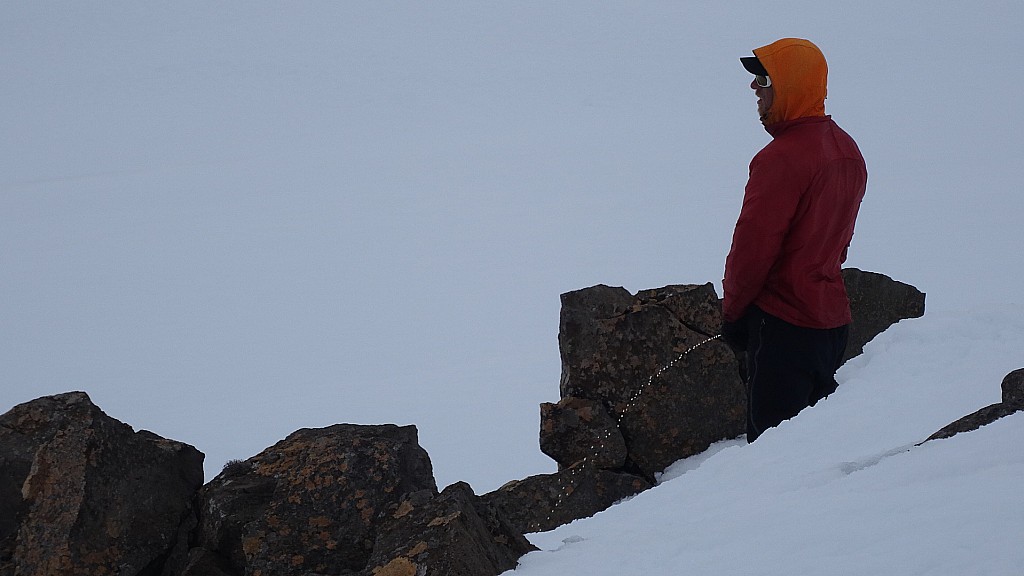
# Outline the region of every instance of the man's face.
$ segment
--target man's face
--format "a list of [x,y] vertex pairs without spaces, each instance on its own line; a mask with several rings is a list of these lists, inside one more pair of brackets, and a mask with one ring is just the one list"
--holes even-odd
[[762,120],[764,119],[773,102],[774,96],[774,88],[770,86],[766,88],[760,86],[753,80],[750,85],[758,98],[757,105],[759,116]]

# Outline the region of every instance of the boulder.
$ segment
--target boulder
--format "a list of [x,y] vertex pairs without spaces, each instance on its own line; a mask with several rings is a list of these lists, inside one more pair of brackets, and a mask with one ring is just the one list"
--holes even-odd
[[1010,372],[1001,382],[1002,403],[1020,409],[1024,409],[1024,368]]
[[542,429],[540,437],[540,450],[556,461],[561,469],[587,459],[598,468],[615,469],[622,468],[626,463],[627,447],[616,421],[598,401],[569,396],[556,403],[541,403],[541,415]]
[[903,319],[923,317],[925,305],[925,295],[913,286],[895,280],[883,274],[862,271],[855,268],[843,269],[843,278],[850,301],[853,321],[850,327],[848,343],[843,362],[862,353],[864,345],[893,324]]
[[[707,340],[720,332],[721,304],[711,283],[700,285],[673,285],[631,294],[624,289],[601,285],[563,294],[558,342],[562,361],[559,404],[542,404],[541,447],[564,468],[587,457],[600,467],[638,473],[649,479],[676,460],[699,453],[718,440],[736,437],[745,432],[746,393],[742,382],[743,362],[723,342]],[[853,317],[845,360],[861,353],[865,344],[896,321],[923,316],[925,295],[912,286],[894,280],[884,275],[851,268],[843,270]],[[628,453],[623,461],[617,439],[621,435]]]
[[[617,424],[629,452],[623,469],[644,476],[648,481],[678,459],[699,453],[718,440],[736,437],[745,431],[745,390],[738,371],[735,355],[723,342],[708,339],[717,334],[720,323],[720,304],[711,283],[702,285],[676,285],[640,292],[634,297],[623,289],[598,286],[563,294],[559,338],[562,367],[560,389],[563,398],[576,397],[599,403]],[[564,427],[558,424],[542,422],[542,445],[552,443],[543,436]]]
[[515,568],[520,556],[537,549],[518,531],[514,530],[496,510],[485,505],[483,499],[475,495],[468,484],[460,482],[448,487],[438,495],[425,491],[411,495],[389,510],[389,515],[382,524],[366,569],[361,573],[365,576],[415,576],[425,574],[469,576],[494,576]]
[[547,531],[581,518],[589,517],[628,497],[650,488],[652,484],[640,476],[600,469],[582,462],[571,467],[552,474],[537,475],[510,482],[495,491],[480,496],[485,504],[506,520],[514,531],[524,533]]
[[415,426],[337,424],[323,429],[302,429],[250,459],[231,463],[203,489],[198,499],[198,525],[191,538],[195,546],[175,560],[182,576],[202,576],[356,574],[363,576],[412,576],[424,574],[447,574],[463,576],[494,576],[515,567],[519,557],[535,548],[465,483],[454,484],[438,494],[428,454],[419,446]]
[[1024,409],[1024,369],[1018,369],[1008,374],[1002,381],[1002,401],[985,407],[969,415],[963,417],[944,427],[930,436],[926,441],[948,438],[960,433],[975,430],[999,419]]
[[261,576],[356,573],[365,569],[375,551],[374,544],[380,534],[380,525],[387,513],[401,502],[406,494],[425,491],[435,495],[437,491],[428,454],[418,444],[416,427],[388,425],[368,426],[340,424],[321,429],[302,429],[246,461],[231,463],[203,489],[200,496],[198,526],[192,538],[196,548],[188,552],[186,575],[206,574],[209,565],[230,574]]
[[44,397],[15,407],[0,417],[0,574],[51,576],[57,574],[120,575],[159,574],[172,550],[183,543],[177,540],[183,520],[189,516],[193,496],[203,483],[203,454],[189,445],[159,437],[148,431],[137,431],[107,415],[82,391]]

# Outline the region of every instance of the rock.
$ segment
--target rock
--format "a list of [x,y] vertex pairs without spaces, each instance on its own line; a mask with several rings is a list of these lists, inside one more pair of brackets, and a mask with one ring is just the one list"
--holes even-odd
[[925,442],[938,439],[949,438],[959,433],[972,431],[991,423],[999,419],[1024,409],[1024,401],[1021,400],[1024,395],[1024,369],[1018,369],[1008,374],[1002,381],[1002,402],[995,404],[989,405],[946,426],[930,436]]
[[1000,403],[987,406],[944,427],[930,436],[926,441],[948,438],[960,433],[975,430],[1013,413],[1017,412],[1020,408],[1013,407]]
[[546,403],[541,404],[541,415],[542,429],[540,437],[541,451],[558,462],[560,470],[586,459],[599,468],[618,469],[625,465],[627,454],[626,443],[614,419],[599,401],[567,396],[556,404]]
[[206,574],[204,565],[214,565],[224,572],[257,576],[355,573],[365,569],[372,555],[382,519],[409,493],[425,491],[435,495],[437,491],[428,454],[418,444],[416,427],[391,425],[365,426],[340,424],[325,428],[300,430],[250,459],[229,465],[201,491],[199,525],[193,537],[196,549],[189,552],[193,568],[183,573],[192,576]]
[[581,518],[589,517],[628,497],[650,488],[652,484],[639,476],[599,469],[582,463],[556,473],[532,476],[522,480],[513,481],[492,492],[482,495],[481,499],[507,520],[513,530],[522,533],[546,531]]
[[847,267],[842,273],[850,301],[853,320],[850,328],[848,344],[843,362],[862,353],[864,345],[893,324],[903,319],[923,317],[925,305],[925,294],[911,285],[896,281],[885,275]]
[[180,562],[183,576],[228,575],[277,576],[327,574],[358,574],[362,576],[413,576],[425,574],[447,574],[463,576],[493,576],[515,567],[518,558],[534,548],[465,483],[454,484],[438,495],[428,455],[418,444],[416,427],[339,425],[326,428],[300,430],[245,462],[234,462],[204,488],[199,499],[199,525],[192,538],[195,545]]
[[203,482],[203,454],[187,444],[168,440],[146,431],[137,431],[105,414],[82,391],[41,398],[15,407],[0,417],[0,574],[51,576],[57,574],[121,575],[160,574],[180,532],[180,523],[190,514],[191,499]]
[[639,304],[657,303],[665,307],[686,326],[699,333],[706,335],[715,335],[720,332],[721,324],[721,303],[711,283],[701,285],[673,285],[658,289],[643,290],[637,293],[636,299]]
[[513,530],[500,514],[485,505],[480,497],[475,496],[468,484],[458,483],[448,487],[438,495],[420,493],[402,501],[390,511],[387,521],[382,524],[367,569],[362,572],[365,576],[415,576],[419,574],[430,574],[468,576],[494,576],[515,568],[520,557],[528,552],[536,549],[520,532]]
[[1001,382],[1002,398],[1002,403],[1009,406],[1015,407],[1018,409],[1024,409],[1024,368],[1010,372]]
[[[735,356],[722,341],[707,341],[720,327],[720,307],[712,284],[671,286],[644,291],[632,298],[624,289],[599,286],[563,294],[559,339],[562,362],[561,393],[563,398],[572,396],[598,402],[617,420],[628,451],[626,470],[635,471],[649,480],[676,460],[702,452],[714,442],[738,436],[745,431],[745,390],[739,376]],[[560,426],[544,422],[541,429],[557,430]]]
[[558,340],[562,363],[560,386],[561,397],[579,396],[573,387],[573,380],[580,380],[582,376],[575,373],[588,370],[589,365],[580,361],[593,341],[597,339],[602,328],[596,319],[614,318],[619,316],[636,303],[633,297],[625,288],[597,285],[589,288],[561,294],[560,326]]

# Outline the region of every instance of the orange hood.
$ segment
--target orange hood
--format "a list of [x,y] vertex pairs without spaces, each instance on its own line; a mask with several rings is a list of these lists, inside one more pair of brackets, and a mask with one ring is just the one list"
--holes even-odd
[[763,47],[755,49],[753,53],[761,62],[771,79],[774,90],[774,100],[763,121],[766,126],[780,122],[799,118],[825,115],[825,100],[827,93],[827,66],[825,58],[819,48],[808,40],[789,38],[785,38]]

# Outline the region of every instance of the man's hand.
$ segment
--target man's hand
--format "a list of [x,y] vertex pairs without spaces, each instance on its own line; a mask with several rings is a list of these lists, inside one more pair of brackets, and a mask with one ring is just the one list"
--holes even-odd
[[735,351],[740,352],[747,351],[748,333],[747,323],[745,317],[737,321],[723,321],[721,329],[722,339]]

